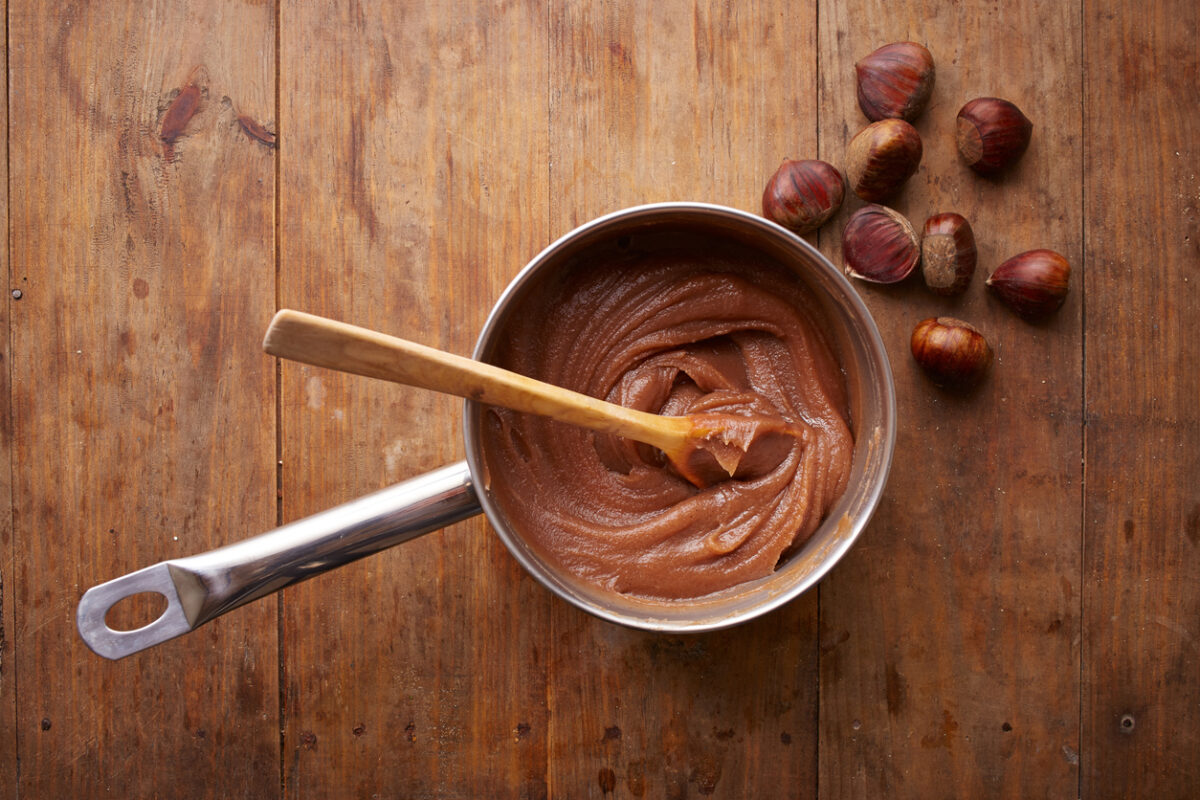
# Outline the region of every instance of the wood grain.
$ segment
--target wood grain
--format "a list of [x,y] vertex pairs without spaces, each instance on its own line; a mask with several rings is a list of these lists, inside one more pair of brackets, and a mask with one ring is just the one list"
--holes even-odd
[[[856,284],[879,324],[895,373],[901,423],[892,473],[880,511],[846,562],[821,586],[821,791],[827,797],[1075,797],[1078,779],[1081,432],[1082,292],[1076,290],[1063,310],[1045,325],[1027,325],[985,293],[983,279],[1001,260],[1027,249],[1049,246],[1081,265],[1080,92],[1079,3],[957,4],[913,2],[820,3],[821,155],[837,165],[850,138],[867,123],[855,99],[854,63],[880,45],[910,39],[929,45],[938,69],[933,99],[916,126],[925,143],[921,169],[891,204],[919,226],[933,213],[956,210],[971,221],[979,244],[979,271],[968,293],[957,302],[937,299],[916,280],[891,288]],[[909,335],[919,319],[942,314],[963,318],[984,331],[997,355],[989,381],[968,397],[938,390],[921,375],[909,352]],[[1035,122],[1033,144],[1013,171],[994,181],[976,177],[958,160],[953,137],[956,112],[968,99],[986,95],[1010,98]],[[822,249],[838,262],[840,230],[848,213],[863,204],[855,198],[821,234]],[[1012,58],[1014,41],[1022,42],[1020,58]]]
[[[772,2],[728,5],[570,2],[552,12],[551,25],[550,185],[556,199],[550,222],[558,234],[599,214],[639,203],[668,200],[702,200],[758,211],[763,186],[783,158],[816,150],[815,7]],[[595,620],[559,602],[552,606],[551,671],[547,688],[551,719],[549,782],[552,797],[688,797],[814,796],[816,788],[816,598],[811,594],[765,619],[730,632],[678,637],[632,632]]]
[[[10,307],[14,481],[11,585],[16,604],[13,657],[19,711],[16,728],[20,797],[154,796],[268,797],[278,793],[278,727],[274,603],[264,602],[154,651],[114,663],[88,653],[74,629],[74,607],[85,588],[157,561],[202,550],[271,526],[275,519],[274,480],[273,368],[257,349],[273,300],[273,153],[239,132],[236,112],[273,115],[273,19],[270,7],[215,2],[118,7],[11,2],[8,6],[12,48],[8,78],[12,119],[22,120],[11,139],[11,282],[24,296]],[[113,611],[119,625],[146,623],[151,604]]]
[[[17,764],[17,703],[13,645],[15,638],[13,579],[15,572],[12,514],[3,511],[12,508],[12,482],[13,478],[10,373],[11,354],[9,330],[10,304],[20,299],[11,295],[12,277],[10,271],[8,246],[0,249],[0,274],[6,278],[1,289],[6,295],[0,299],[0,363],[0,764]],[[17,775],[15,770],[4,769],[0,784],[0,800],[15,800],[17,793]],[[7,189],[0,193],[0,223],[5,231],[9,231],[9,194]],[[0,140],[7,153],[8,131],[8,107],[5,103],[0,110]],[[8,162],[6,157],[0,165],[0,185],[8,187]],[[0,53],[7,64],[8,45],[6,37],[0,44]]]
[[[0,545],[0,797],[778,797],[1194,797],[1200,794],[1200,499],[1199,333],[1200,123],[1195,107],[1200,12],[1191,0],[801,2],[341,2],[177,0],[61,4],[7,0],[4,193],[0,271],[23,296],[0,307]],[[87,651],[74,631],[74,607],[85,588],[146,565],[239,539],[462,457],[459,400],[269,359],[257,349],[272,313],[282,303],[466,355],[501,288],[544,244],[599,214],[646,201],[699,199],[757,211],[763,184],[784,157],[822,157],[841,167],[846,142],[866,121],[854,102],[853,63],[876,46],[904,38],[928,43],[939,66],[932,106],[916,125],[926,143],[923,167],[893,204],[919,225],[929,212],[955,210],[972,220],[980,247],[980,275],[961,301],[937,300],[915,281],[893,287],[857,286],[880,325],[899,389],[899,449],[883,505],[858,545],[814,593],[739,629],[699,636],[659,636],[612,627],[559,602],[522,572],[479,518],[299,585],[141,655],[110,663]],[[989,382],[966,397],[934,389],[912,363],[906,342],[917,320],[944,312],[979,325],[998,354]],[[983,93],[1014,99],[1035,123],[1033,145],[1013,173],[980,180],[957,161],[951,132],[959,105]],[[1066,307],[1044,325],[1019,321],[983,289],[982,278],[1005,257],[1032,246],[1059,249],[1076,269]],[[852,202],[812,240],[836,262]],[[146,621],[153,602],[115,608],[117,623]]]
[[[490,305],[517,270],[547,243],[545,7],[532,3],[359,4],[288,2],[282,8],[281,93],[281,304],[468,355]],[[398,548],[285,593],[283,618],[285,675],[284,786],[288,797],[330,797],[347,792],[407,797],[545,796],[547,596],[525,576],[479,519]],[[284,516],[292,519],[462,457],[460,401],[433,393],[286,363],[283,367]]]
[[1197,364],[1200,356],[1200,130],[1194,101],[1200,65],[1200,11],[1194,2],[1151,3],[1135,21],[1119,3],[1086,1],[1084,27],[1089,62],[1084,95],[1088,141],[1085,165],[1086,245],[1086,492],[1084,498],[1084,572],[1082,794],[1087,797],[1190,797],[1200,788],[1200,669],[1200,474]]

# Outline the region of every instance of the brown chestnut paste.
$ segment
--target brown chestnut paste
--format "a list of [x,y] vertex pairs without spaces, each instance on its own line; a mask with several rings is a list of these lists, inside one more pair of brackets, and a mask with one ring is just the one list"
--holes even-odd
[[688,415],[721,429],[736,449],[737,466],[732,477],[718,467],[707,471],[704,489],[683,478],[655,448],[540,417],[492,407],[484,412],[481,432],[489,492],[512,527],[545,558],[581,580],[612,591],[651,600],[674,601],[704,596],[769,574],[814,531],[847,486],[853,448],[842,368],[824,332],[824,317],[809,289],[790,272],[762,257],[692,248],[617,255],[600,263],[577,263],[560,279],[541,286],[516,309],[506,327],[507,335],[489,360],[514,371],[625,406],[668,415]]

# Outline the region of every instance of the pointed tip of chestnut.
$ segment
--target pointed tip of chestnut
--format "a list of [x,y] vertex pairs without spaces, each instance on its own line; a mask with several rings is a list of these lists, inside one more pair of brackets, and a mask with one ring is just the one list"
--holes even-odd
[[920,135],[910,123],[900,119],[889,118],[872,123],[859,132],[847,145],[845,166],[850,188],[862,199],[871,203],[879,203],[894,195],[918,169],[923,153],[923,145]]
[[984,335],[970,323],[951,317],[931,317],[919,322],[914,329],[910,341],[910,349],[915,360],[934,383],[945,388],[965,390],[978,385],[989,372],[993,361],[993,353]]
[[914,271],[920,259],[920,241],[911,223],[901,214],[884,206],[872,204],[861,207],[850,217],[843,231],[842,243],[846,274],[869,282],[885,284],[898,283]]
[[857,82],[857,96],[860,108],[868,120],[877,121],[887,118],[899,118],[910,122],[917,118],[926,107],[932,94],[935,78],[935,69],[932,56],[926,46],[913,42],[897,42],[882,46],[859,61],[855,66]]
[[764,191],[762,199],[763,216],[801,235],[816,231],[841,207],[844,197],[844,179],[836,168],[822,160],[795,160],[785,159],[769,181]]
[[1062,255],[1052,250],[1036,249],[1021,253],[1009,259],[996,268],[986,281],[986,285],[1004,302],[1021,316],[1034,320],[1044,318],[1059,310],[1064,303],[1069,290],[1070,264]]
[[957,117],[956,138],[957,147],[965,163],[978,173],[985,175],[993,175],[1003,171],[1013,164],[1024,154],[1031,140],[1033,124],[1016,105],[1004,99],[989,97],[981,97],[970,101],[962,107]]
[[962,215],[952,212],[934,214],[927,219],[923,227],[921,243],[921,272],[926,285],[933,293],[943,296],[955,296],[965,291],[974,275],[977,262],[977,246],[971,226]]

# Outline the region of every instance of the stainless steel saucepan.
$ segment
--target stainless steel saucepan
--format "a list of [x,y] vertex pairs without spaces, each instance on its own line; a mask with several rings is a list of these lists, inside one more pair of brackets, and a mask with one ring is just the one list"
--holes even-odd
[[[790,268],[807,284],[822,305],[831,329],[827,331],[845,366],[855,447],[848,489],[813,536],[770,576],[706,598],[672,604],[656,603],[620,596],[580,583],[537,555],[488,495],[480,439],[482,407],[473,401],[464,402],[466,459],[261,535],[198,555],[161,562],[89,589],[80,599],[76,624],[87,646],[103,657],[118,659],[184,634],[239,606],[313,576],[483,512],[514,558],[552,593],[603,619],[641,629],[665,632],[709,631],[743,622],[781,606],[816,584],[852,545],[867,524],[883,492],[895,445],[895,392],[889,363],[875,323],[851,284],[831,263],[802,239],[761,217],[726,207],[697,203],[661,203],[625,209],[596,219],[563,236],[536,256],[515,278],[492,309],[474,349],[474,358],[486,361],[503,336],[508,318],[523,297],[576,258],[601,258],[633,243],[643,250],[690,241],[702,252],[717,242],[739,246]],[[167,607],[158,619],[137,630],[114,630],[105,622],[108,611],[121,599],[148,591],[166,597]]]

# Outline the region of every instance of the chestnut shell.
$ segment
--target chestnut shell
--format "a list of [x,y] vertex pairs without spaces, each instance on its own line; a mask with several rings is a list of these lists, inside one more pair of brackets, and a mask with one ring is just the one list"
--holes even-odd
[[919,322],[914,329],[910,341],[910,349],[915,360],[934,383],[945,388],[960,389],[970,388],[980,383],[990,370],[993,359],[993,353],[983,334],[970,323],[951,317],[931,317]]
[[882,46],[855,64],[858,103],[865,116],[873,121],[889,118],[899,118],[911,122],[919,116],[928,104],[934,86],[935,70],[932,56],[926,46],[913,42],[898,42]]
[[762,199],[763,216],[801,235],[816,231],[841,207],[845,193],[843,176],[835,167],[821,160],[784,160],[765,187]]
[[914,271],[920,259],[920,241],[911,223],[902,214],[884,206],[872,204],[858,209],[849,219],[843,231],[842,244],[845,270],[848,275],[870,282],[887,284],[900,282]]
[[904,120],[889,118],[871,124],[858,133],[848,144],[846,154],[846,172],[851,189],[862,199],[871,203],[880,203],[898,192],[909,178],[917,172],[923,153],[923,145],[919,134],[913,126]]
[[973,231],[969,223],[962,215],[952,212],[944,212],[929,217],[924,224],[921,243],[921,271],[926,285],[933,293],[943,296],[954,296],[966,291],[976,270],[977,260],[977,248]]
[[1030,319],[1041,319],[1057,311],[1064,303],[1069,290],[1070,265],[1066,258],[1053,250],[1037,249],[1021,253],[1007,260],[994,270],[985,284],[1003,301],[1020,315]]
[[1007,169],[1023,155],[1031,140],[1033,124],[1015,104],[1003,99],[991,97],[982,97],[970,101],[962,107],[957,118],[956,143],[961,156],[972,169],[983,175],[994,175]]

